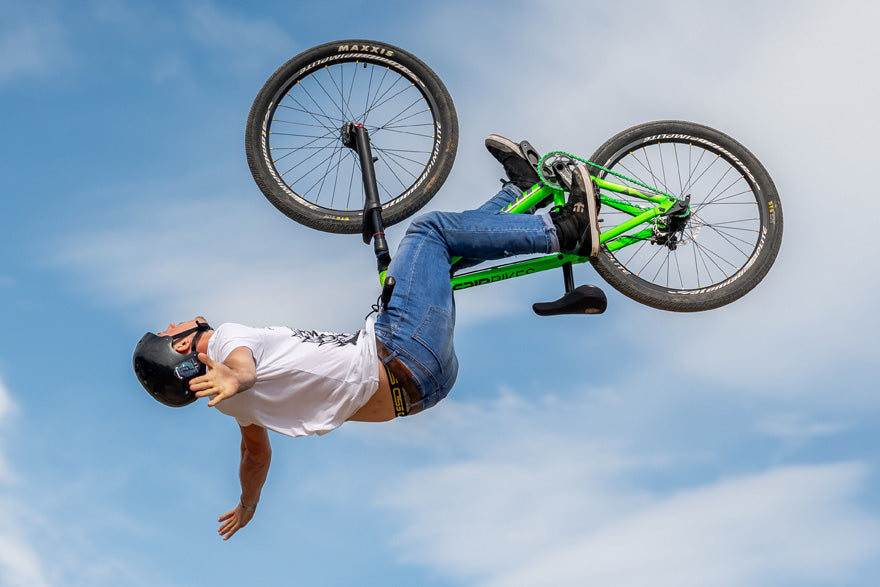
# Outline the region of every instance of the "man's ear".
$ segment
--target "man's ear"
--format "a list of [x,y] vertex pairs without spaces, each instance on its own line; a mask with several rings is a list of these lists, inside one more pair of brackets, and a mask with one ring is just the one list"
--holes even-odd
[[195,333],[187,336],[174,342],[173,345],[173,349],[177,352],[184,354],[189,353]]

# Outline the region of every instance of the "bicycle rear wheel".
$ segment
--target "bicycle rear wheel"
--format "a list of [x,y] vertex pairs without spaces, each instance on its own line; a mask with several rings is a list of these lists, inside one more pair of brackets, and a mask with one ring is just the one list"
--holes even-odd
[[[746,294],[762,280],[774,262],[781,244],[783,227],[782,209],[775,186],[763,165],[744,146],[725,134],[705,126],[683,121],[660,121],[638,125],[616,135],[599,148],[590,161],[681,198],[690,195],[691,217],[670,243],[669,235],[655,232],[655,238],[634,243],[612,252],[608,247],[614,240],[604,243],[593,264],[599,274],[618,291],[639,302],[660,309],[683,312],[708,310],[731,303]],[[604,204],[600,211],[600,229],[605,230],[633,217]],[[645,187],[593,167],[595,176],[645,192]],[[600,197],[607,202],[611,199],[644,206],[645,200],[600,189]]]
[[412,215],[433,197],[450,172],[457,149],[458,121],[451,97],[438,76],[418,58],[395,46],[366,40],[330,42],[305,51],[285,63],[267,80],[255,99],[248,118],[245,141],[248,164],[259,189],[276,208],[295,221],[319,230],[337,233],[360,233],[365,198],[358,154],[342,144],[342,127],[348,122],[363,125],[369,133],[385,226],[391,225]]

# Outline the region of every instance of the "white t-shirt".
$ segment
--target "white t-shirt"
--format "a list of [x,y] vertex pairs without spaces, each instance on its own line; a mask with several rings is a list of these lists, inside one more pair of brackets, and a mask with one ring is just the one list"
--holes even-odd
[[253,354],[256,366],[256,382],[253,387],[217,403],[216,408],[223,413],[234,417],[243,426],[255,424],[288,436],[322,435],[340,426],[370,399],[379,386],[378,361],[373,325],[375,320],[372,315],[367,321],[364,329],[353,335],[299,330],[283,327],[254,328],[226,322],[217,328],[209,341],[207,355],[214,361],[224,361],[235,348],[248,347]]

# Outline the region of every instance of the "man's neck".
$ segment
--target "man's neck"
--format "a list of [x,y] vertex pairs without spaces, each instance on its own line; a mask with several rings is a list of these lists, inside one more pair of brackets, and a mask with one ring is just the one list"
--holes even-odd
[[211,337],[214,333],[214,330],[210,330],[205,332],[200,337],[196,346],[196,352],[203,353],[207,354],[208,344]]

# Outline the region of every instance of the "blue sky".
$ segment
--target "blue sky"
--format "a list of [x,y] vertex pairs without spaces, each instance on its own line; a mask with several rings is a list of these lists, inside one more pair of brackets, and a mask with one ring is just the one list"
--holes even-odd
[[[857,177],[876,166],[878,45],[872,40],[880,10],[857,2],[633,2],[333,3],[262,2],[258,12],[241,2],[50,1],[41,3],[0,2],[0,118],[3,130],[0,289],[5,336],[0,339],[0,585],[185,585],[294,582],[317,585],[872,585],[880,570],[880,470],[876,371],[877,265],[869,211],[877,198]],[[492,195],[501,172],[481,143],[492,132],[587,156],[610,135],[639,122],[676,117],[715,126],[745,143],[767,167],[778,186],[787,224],[778,263],[758,289],[729,307],[696,315],[674,315],[642,307],[608,289],[610,310],[600,317],[537,318],[529,304],[558,297],[563,281],[552,274],[459,293],[456,343],[462,369],[451,397],[422,415],[382,425],[348,424],[323,438],[273,438],[274,461],[256,518],[226,544],[216,536],[216,517],[237,503],[238,432],[234,421],[201,404],[173,411],[149,399],[130,372],[130,352],[142,333],[201,313],[214,323],[229,321],[351,331],[359,327],[377,293],[371,251],[354,236],[322,235],[287,220],[266,202],[250,178],[243,152],[244,122],[259,85],[285,60],[310,46],[341,38],[373,38],[405,47],[433,66],[453,94],[460,119],[460,152],[450,179],[428,209],[463,209]],[[577,281],[598,283],[598,275],[581,266]],[[389,230],[395,244],[404,229]]]

